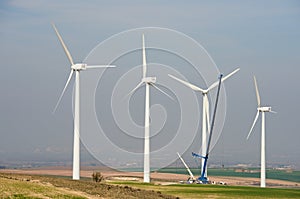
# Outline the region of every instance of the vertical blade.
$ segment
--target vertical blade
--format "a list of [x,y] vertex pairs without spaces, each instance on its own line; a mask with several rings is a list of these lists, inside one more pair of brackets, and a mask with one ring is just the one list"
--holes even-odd
[[[223,78],[222,77],[222,82],[226,80],[227,79],[240,70],[240,68],[238,68],[232,72]],[[207,90],[210,90],[217,86],[219,83],[219,81],[217,81],[213,83]]]
[[257,83],[256,78],[254,75],[254,82],[256,91],[256,95],[257,99],[258,107],[260,107],[260,97]]
[[74,63],[71,55],[64,42],[55,25],[54,24],[53,22],[52,25],[60,42],[65,52],[65,53],[67,56],[72,66],[73,64],[74,66]]
[[172,97],[164,91],[154,84],[152,82],[151,84],[149,84],[158,90],[162,93],[164,94],[171,99],[174,100],[174,98]]
[[255,117],[254,121],[248,134],[247,139],[248,140],[250,136],[255,125],[259,115],[259,111],[257,111],[257,113]]
[[209,101],[206,93],[205,98],[205,103],[206,111],[205,109],[207,119],[206,117],[207,127],[207,128],[206,132],[207,134],[210,128],[210,118],[209,105]]
[[62,92],[56,105],[53,111],[53,114],[55,112],[61,100],[68,85],[71,79],[73,74],[73,70],[71,70],[70,74],[67,81],[65,86]]
[[146,71],[147,73],[146,69],[147,71],[146,66],[147,68],[146,63],[146,55],[145,48],[144,33],[142,36],[142,50],[143,64],[143,78],[147,77],[146,76]]

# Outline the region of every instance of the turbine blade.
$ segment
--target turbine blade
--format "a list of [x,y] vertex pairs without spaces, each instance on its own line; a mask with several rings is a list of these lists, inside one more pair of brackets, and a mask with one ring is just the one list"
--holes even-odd
[[168,74],[168,76],[178,81],[187,86],[196,91],[199,91],[203,93],[206,93],[206,90],[200,88],[190,83],[180,79],[170,74]]
[[278,114],[276,113],[278,112],[273,111],[269,111],[272,113]]
[[255,86],[256,94],[257,99],[258,107],[260,107],[260,97],[257,83],[256,78],[254,75],[254,82]]
[[142,81],[133,89],[125,96],[123,97],[125,98],[133,94],[144,82]]
[[68,85],[71,79],[73,74],[73,70],[71,70],[70,74],[67,81],[65,86],[62,92],[56,105],[53,111],[54,114],[61,100]]
[[145,48],[144,33],[142,36],[142,50],[143,64],[143,78],[147,77],[146,76],[146,71],[147,73],[146,69],[147,71],[146,60],[146,55]]
[[259,115],[259,111],[257,111],[257,113],[255,117],[254,121],[248,134],[247,139],[248,140],[255,125]]
[[192,179],[194,179],[194,175],[193,174],[186,163],[185,162],[178,152],[177,153],[177,154],[180,159],[186,168],[189,173],[189,175],[190,175]]
[[65,53],[67,56],[72,66],[73,64],[74,66],[74,63],[71,55],[64,42],[55,25],[54,24],[53,22],[52,25],[60,42],[65,52]]
[[108,68],[117,67],[114,65],[87,65],[86,68],[88,69],[101,68]]
[[164,91],[154,84],[152,82],[151,84],[149,84],[158,90],[162,93],[164,94],[171,99],[174,100],[174,98],[172,97]]
[[[223,78],[222,79],[221,81],[223,82],[224,81],[234,74],[240,70],[240,68],[238,68]],[[213,83],[207,90],[210,90],[217,86],[218,86],[219,82],[220,81],[217,81]]]
[[207,95],[205,95],[206,100],[205,98],[205,103],[206,111],[205,109],[206,114],[205,112],[207,124],[206,126],[207,126],[206,132],[208,136],[208,134],[210,129],[210,119],[209,114],[210,116],[209,107],[209,101]]

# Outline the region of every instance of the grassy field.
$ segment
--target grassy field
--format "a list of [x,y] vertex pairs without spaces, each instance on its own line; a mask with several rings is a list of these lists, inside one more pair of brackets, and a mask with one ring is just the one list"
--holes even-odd
[[104,183],[100,183],[92,182],[91,178],[83,180],[78,181],[74,181],[69,178],[69,179],[58,177],[29,175],[15,174],[8,174],[0,173],[0,198],[21,198],[57,198],[61,199],[65,198],[70,199],[97,198],[104,198],[137,199],[137,198],[154,199],[162,198],[169,199],[175,199],[175,196],[170,196],[154,191],[149,191],[138,188],[133,188],[126,185],[118,186],[120,185],[113,185]]
[[1,176],[0,179],[0,198],[46,198],[44,197],[53,198],[58,198],[75,199],[79,199],[86,198],[75,194],[72,194],[66,191],[56,188],[58,187],[47,186],[37,183],[31,183],[23,178],[18,179],[18,181],[15,177],[9,176],[5,177]]
[[[266,177],[269,179],[273,179],[284,180],[295,182],[300,182],[300,171],[295,171],[289,172],[281,170],[279,170],[267,169],[266,173]],[[208,175],[211,176],[224,176],[245,177],[249,177],[260,178],[260,172],[256,172],[252,173],[248,172],[236,172],[235,169],[208,169]],[[159,170],[159,172],[170,173],[184,174],[188,175],[187,169],[183,168],[164,168]],[[191,169],[194,175],[199,176],[200,174],[199,169]],[[250,170],[258,170],[258,168],[253,168],[251,169],[247,169]]]
[[199,185],[195,184],[191,185],[182,184],[162,185],[156,184],[161,182],[147,184],[138,182],[128,181],[124,181],[108,180],[104,183],[93,183],[89,177],[79,181],[75,181],[68,179],[55,176],[43,176],[14,174],[8,174],[0,173],[0,198],[70,198],[74,199],[91,198],[126,198],[130,199],[141,198],[149,199],[164,198],[170,199],[181,198],[185,199],[202,198],[249,198],[253,199],[272,198],[300,198],[300,189],[289,189],[267,188],[236,186],[208,185]]
[[112,184],[125,185],[137,188],[157,191],[164,194],[173,195],[179,196],[177,197],[185,199],[211,198],[230,199],[235,198],[239,199],[242,198],[261,199],[270,198],[274,199],[281,198],[300,198],[300,189],[287,189],[265,188],[252,187],[234,186],[210,185],[205,185],[195,184],[189,185],[185,184],[167,185],[160,185],[148,184],[133,182],[124,182],[118,181],[120,182],[111,182]]

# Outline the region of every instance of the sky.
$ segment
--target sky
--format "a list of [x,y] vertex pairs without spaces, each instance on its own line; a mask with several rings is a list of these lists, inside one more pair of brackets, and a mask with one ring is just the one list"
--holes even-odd
[[[300,60],[300,2],[291,0],[283,1],[191,1],[187,2],[177,1],[168,2],[164,1],[87,1],[5,0],[0,2],[0,53],[2,69],[0,75],[0,136],[0,163],[21,161],[34,162],[56,162],[63,161],[70,162],[72,158],[73,123],[72,118],[72,87],[68,89],[56,113],[52,112],[65,83],[70,69],[68,61],[51,26],[51,22],[55,23],[76,62],[89,61],[89,53],[100,43],[121,32],[147,27],[158,27],[183,33],[203,46],[221,73],[228,74],[239,66],[241,70],[225,83],[226,93],[226,116],[222,132],[211,153],[211,161],[220,164],[230,164],[241,163],[258,165],[260,161],[260,118],[249,140],[246,138],[256,113],[257,106],[253,80],[253,75],[257,77],[262,104],[271,106],[278,114],[266,114],[266,128],[267,164],[291,165],[300,169],[300,134],[299,130],[300,94],[298,79]],[[96,86],[99,91],[96,95],[97,100],[103,99],[103,103],[96,105],[96,113],[103,111],[111,112],[110,108],[113,85],[128,71],[137,74],[140,69],[136,68],[141,60],[139,52],[132,52],[112,63],[118,65],[115,71],[108,70],[103,80],[105,86]],[[169,103],[164,97],[153,97],[153,101],[164,105],[170,121],[165,124],[164,132],[168,133],[168,128],[176,127],[178,112],[172,112],[178,101]],[[198,81],[191,67],[174,67],[182,72],[187,80],[206,88],[204,79]],[[119,131],[114,121],[108,120],[110,114],[103,114],[97,118],[106,121],[104,129],[109,129],[112,134]],[[169,56],[149,50],[148,62],[156,62],[155,57],[168,60]],[[189,151],[198,146],[196,137],[188,150],[182,152],[187,162],[194,162]],[[132,109],[132,114],[137,123],[142,124],[143,108]],[[143,92],[139,89],[130,105],[142,106]],[[82,161],[89,161],[92,157],[84,146],[82,150]],[[142,151],[142,143],[137,141],[136,148],[127,150]],[[191,94],[197,97],[201,113],[202,96],[198,94]],[[83,82],[92,77],[95,73],[82,77]],[[136,41],[128,40],[128,44],[141,42],[139,37]],[[159,118],[163,112],[155,106]],[[113,156],[115,152],[105,151],[107,156]],[[170,145],[175,154],[177,145]],[[139,82],[132,81],[132,86]],[[149,45],[153,42],[149,37]],[[101,99],[102,93],[107,94]],[[187,119],[193,122],[193,117]],[[200,125],[198,133],[202,130]],[[124,147],[132,145],[128,143]]]

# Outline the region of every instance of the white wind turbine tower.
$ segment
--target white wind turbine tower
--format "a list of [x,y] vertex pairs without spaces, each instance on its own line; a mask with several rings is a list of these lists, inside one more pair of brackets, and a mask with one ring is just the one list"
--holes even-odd
[[[202,155],[204,158],[206,154],[207,142],[207,134],[210,128],[209,113],[209,104],[208,95],[207,97],[208,92],[217,86],[218,86],[219,82],[219,81],[214,82],[211,86],[206,89],[199,88],[199,87],[194,85],[190,83],[180,79],[170,74],[169,75],[170,77],[178,81],[187,86],[195,91],[201,92],[203,96],[203,102],[202,125]],[[238,68],[232,72],[223,78],[222,77],[222,82],[240,70],[240,68]],[[201,168],[201,172],[203,169],[205,159],[203,158],[202,157]],[[205,176],[203,177],[207,177],[207,171],[205,171]]]
[[158,87],[155,85],[156,81],[156,77],[147,77],[146,74],[147,73],[146,56],[145,48],[144,33],[142,36],[142,60],[143,64],[142,73],[142,78],[141,82],[127,95],[130,95],[145,83],[146,90],[145,99],[145,113],[144,142],[144,182],[148,183],[149,181],[150,183],[150,139],[149,141],[150,135],[149,123],[150,115],[150,96],[149,92],[150,86],[152,86],[170,98],[174,99]]
[[84,63],[80,63],[74,64],[73,59],[62,38],[54,24],[52,24],[52,25],[61,44],[70,62],[71,66],[71,71],[65,86],[63,90],[55,107],[53,112],[55,112],[60,102],[69,83],[73,75],[73,72],[75,72],[75,87],[74,114],[74,132],[73,153],[73,180],[79,180],[80,178],[80,71],[93,68],[100,68],[113,67],[115,66],[103,65],[88,65]]
[[269,112],[276,113],[270,109],[272,108],[270,107],[262,107],[260,103],[260,97],[258,88],[255,76],[254,77],[254,81],[256,93],[257,101],[258,104],[257,113],[255,117],[254,121],[248,134],[247,139],[248,140],[259,116],[259,112],[260,113],[262,114],[262,118],[261,135],[261,185],[259,186],[263,187],[266,187],[266,175],[265,168],[266,164],[265,160],[265,112]]

